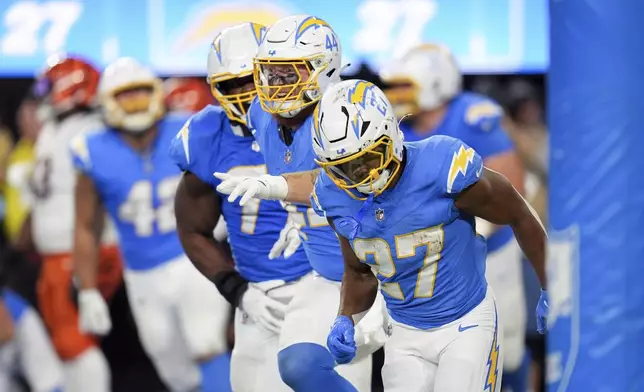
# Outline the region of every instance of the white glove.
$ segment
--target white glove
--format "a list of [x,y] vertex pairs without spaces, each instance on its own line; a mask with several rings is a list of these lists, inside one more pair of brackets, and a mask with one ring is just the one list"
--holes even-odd
[[221,242],[227,239],[228,236],[227,225],[223,216],[220,216],[220,218],[213,232],[213,235],[216,241]]
[[223,182],[216,188],[219,192],[229,195],[228,202],[234,202],[237,198],[241,196],[240,205],[243,206],[250,200],[254,198],[269,200],[283,200],[287,197],[288,191],[288,184],[285,178],[281,176],[262,175],[257,177],[245,176],[238,176],[217,172],[213,175]]
[[86,289],[79,292],[79,327],[82,332],[98,335],[106,335],[111,329],[112,325],[110,315],[107,304],[103,297],[97,289]]
[[253,321],[264,328],[277,334],[280,330],[283,322],[287,305],[269,297],[265,292],[259,289],[250,283],[247,290],[242,297],[240,305],[241,310],[245,312],[249,317]]
[[301,240],[299,232],[301,225],[289,218],[286,223],[285,227],[281,230],[279,238],[274,244],[269,254],[269,259],[271,260],[277,258],[283,253],[284,258],[287,259],[294,254],[301,244]]

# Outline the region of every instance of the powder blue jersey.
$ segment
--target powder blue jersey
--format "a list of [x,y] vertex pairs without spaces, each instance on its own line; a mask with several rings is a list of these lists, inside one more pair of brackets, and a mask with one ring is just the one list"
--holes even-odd
[[119,236],[119,245],[124,257],[126,267],[133,270],[147,270],[180,256],[184,253],[177,234],[174,212],[174,199],[181,172],[168,155],[170,143],[186,121],[186,116],[167,116],[158,123],[158,133],[148,152],[139,152],[128,145],[119,131],[108,128],[81,135],[72,140],[71,147],[75,167],[93,180],[101,201],[114,222]]
[[[266,166],[258,145],[251,135],[245,135],[240,127],[233,128],[226,115],[220,107],[208,106],[188,120],[171,144],[170,153],[174,161],[182,170],[190,172],[214,188],[222,182],[213,176],[214,171],[242,175],[260,175],[266,173]],[[258,282],[270,280],[279,280],[292,281],[310,272],[311,268],[302,246],[288,260],[281,257],[269,261],[268,255],[274,243],[278,240],[280,232],[286,223],[288,213],[279,202],[273,201],[253,199],[242,208],[237,201],[231,203],[227,201],[227,195],[220,195],[222,213],[227,224],[229,239],[237,270],[249,281]]]
[[2,289],[1,294],[2,298],[11,318],[14,323],[18,324],[21,320],[25,312],[31,308],[28,302],[22,297],[11,289]]
[[[339,234],[350,239],[353,250],[361,261],[372,266],[377,273],[388,309],[394,320],[421,329],[435,328],[459,319],[479,304],[486,295],[485,263],[486,253],[485,240],[475,232],[474,217],[454,207],[454,198],[460,192],[478,181],[483,169],[482,159],[474,150],[457,139],[444,136],[435,136],[419,142],[405,143],[405,165],[397,185],[368,201],[356,200],[335,185],[324,171],[319,174],[312,196],[312,203],[317,212],[332,219]],[[354,219],[362,206],[368,207],[359,222]]]
[[[416,141],[421,140],[431,135],[445,135],[460,139],[474,149],[484,160],[495,155],[514,150],[514,146],[507,133],[501,125],[503,111],[498,104],[486,97],[475,93],[464,92],[455,97],[450,103],[443,121],[430,134],[420,135],[416,130],[403,124],[401,128],[405,137],[405,141]],[[509,225],[500,228],[487,239],[488,252],[492,252],[509,242],[513,237],[513,233]]]
[[[310,115],[299,128],[292,133],[293,140],[291,145],[286,145],[280,136],[277,122],[272,115],[263,110],[259,101],[256,97],[249,110],[248,117],[248,122],[264,156],[269,174],[274,175],[318,169],[317,165],[314,161],[315,155],[312,147],[311,124],[314,118]],[[344,268],[343,260],[337,237],[324,217],[319,217],[311,207],[297,205],[288,205],[287,208],[295,220],[302,225],[301,235],[303,240],[303,245],[311,265],[316,272],[328,279],[336,281],[341,281]]]

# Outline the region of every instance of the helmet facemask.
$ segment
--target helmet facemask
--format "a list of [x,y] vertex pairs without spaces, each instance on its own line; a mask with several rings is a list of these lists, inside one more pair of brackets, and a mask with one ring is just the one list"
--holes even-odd
[[381,137],[374,143],[354,154],[331,161],[316,161],[325,171],[337,186],[346,191],[352,196],[357,197],[350,190],[356,190],[363,194],[372,194],[376,196],[385,191],[400,170],[401,162],[394,153],[394,144],[392,139],[386,135]]
[[387,86],[384,90],[385,95],[391,104],[394,112],[397,118],[402,118],[406,116],[418,114],[420,112],[419,99],[419,87],[413,80],[407,79],[399,78],[388,81]]
[[318,82],[318,76],[327,66],[324,62],[322,55],[304,59],[270,59],[255,58],[254,63],[254,78],[260,103],[265,111],[288,118],[294,117],[306,107],[318,101],[321,97],[321,88]]
[[250,71],[249,72],[237,75],[228,73],[224,74],[211,75],[208,79],[213,96],[215,97],[230,120],[236,122],[246,125],[246,114],[251,103],[257,93],[253,82],[253,78]]
[[135,134],[141,133],[151,128],[164,114],[163,101],[163,93],[160,82],[156,81],[145,82],[130,85],[111,91],[104,99],[105,110],[110,113],[110,124],[124,131]]

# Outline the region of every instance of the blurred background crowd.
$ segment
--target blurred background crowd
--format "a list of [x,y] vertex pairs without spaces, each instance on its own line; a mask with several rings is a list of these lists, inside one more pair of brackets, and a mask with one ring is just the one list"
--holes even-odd
[[[16,293],[37,311],[36,284],[41,266],[39,255],[22,228],[30,209],[23,196],[34,164],[34,145],[47,113],[36,79],[48,54],[62,51],[80,55],[100,66],[118,56],[131,55],[153,67],[165,80],[166,104],[169,110],[197,111],[208,104],[216,104],[205,81],[206,54],[210,40],[224,27],[244,21],[253,21],[268,25],[279,16],[301,12],[314,14],[326,19],[344,41],[345,56],[351,63],[343,77],[369,80],[382,87],[377,71],[384,60],[415,44],[427,40],[443,42],[452,48],[465,75],[464,89],[491,96],[505,109],[505,128],[514,142],[526,169],[526,196],[547,226],[548,132],[545,122],[546,26],[546,2],[537,0],[514,1],[510,0],[405,0],[395,13],[398,1],[303,1],[293,0],[256,2],[231,0],[189,1],[152,0],[131,2],[121,0],[81,1],[32,1],[6,0],[0,3],[0,219],[0,286]],[[140,344],[123,287],[112,300],[113,331],[100,342],[112,370],[114,391],[160,391],[164,388]],[[543,390],[545,352],[543,338],[537,335],[533,313],[529,310],[526,343],[532,360],[531,391]],[[11,316],[6,305],[0,313],[0,345],[12,339]],[[526,293],[538,293],[538,284],[530,268],[524,268]],[[25,21],[20,18],[30,18],[36,28],[26,33],[16,26]],[[527,309],[533,310],[538,298],[526,295]],[[374,390],[378,390],[379,366],[374,366]],[[65,27],[64,34],[53,32],[52,26]],[[223,363],[221,373],[228,371]]]

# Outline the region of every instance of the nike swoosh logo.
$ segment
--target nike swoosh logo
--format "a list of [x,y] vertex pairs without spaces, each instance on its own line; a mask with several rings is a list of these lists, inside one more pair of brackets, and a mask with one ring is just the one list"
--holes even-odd
[[481,166],[479,170],[476,172],[476,176],[479,177],[480,177],[483,170],[484,166]]
[[459,325],[458,331],[461,332],[465,331],[469,329],[477,327],[479,325],[471,325],[467,326]]

